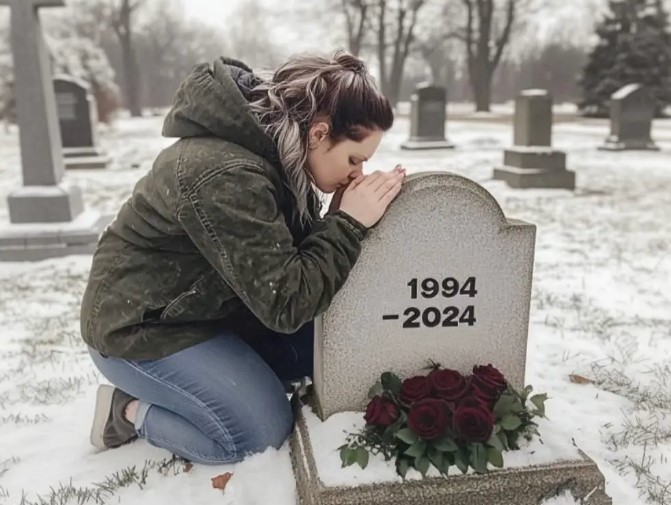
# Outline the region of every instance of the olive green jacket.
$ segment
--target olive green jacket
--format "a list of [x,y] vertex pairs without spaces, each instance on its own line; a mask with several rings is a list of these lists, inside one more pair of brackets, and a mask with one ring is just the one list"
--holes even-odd
[[366,227],[340,211],[320,219],[317,197],[312,195],[314,221],[310,228],[299,225],[294,198],[289,190],[272,139],[264,133],[249,110],[246,95],[258,79],[245,64],[221,57],[213,65],[199,64],[180,87],[164,124],[163,135],[180,139],[159,154],[150,171],[142,177],[110,226],[103,232],[94,256],[81,310],[81,331],[85,342],[103,354],[130,359],[153,359],[163,357],[227,331],[260,331],[293,332],[325,310],[346,279],[359,254]]

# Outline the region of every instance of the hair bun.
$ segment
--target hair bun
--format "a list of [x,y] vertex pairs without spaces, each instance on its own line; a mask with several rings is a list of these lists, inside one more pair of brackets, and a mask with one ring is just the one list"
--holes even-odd
[[341,67],[346,70],[358,73],[366,73],[367,69],[365,64],[363,61],[352,54],[344,50],[340,50],[334,54],[334,62]]

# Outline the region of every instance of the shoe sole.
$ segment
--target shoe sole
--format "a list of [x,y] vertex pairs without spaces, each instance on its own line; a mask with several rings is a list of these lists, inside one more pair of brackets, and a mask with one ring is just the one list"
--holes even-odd
[[107,449],[103,440],[104,429],[110,414],[112,406],[112,398],[115,389],[113,386],[105,385],[101,385],[97,391],[94,415],[90,437],[90,441],[93,446],[99,449]]

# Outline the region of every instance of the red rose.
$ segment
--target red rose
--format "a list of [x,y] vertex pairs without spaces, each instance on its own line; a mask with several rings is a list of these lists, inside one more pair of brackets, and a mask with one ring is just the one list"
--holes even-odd
[[471,378],[471,390],[473,395],[489,404],[496,402],[500,396],[502,392],[506,390],[507,386],[507,382],[505,378],[498,369],[497,369],[490,364],[486,366],[474,366],[473,370],[473,374]]
[[389,426],[399,417],[399,410],[396,404],[390,400],[376,395],[368,404],[364,417],[365,421],[370,425]]
[[459,400],[468,392],[468,382],[458,371],[447,369],[437,369],[430,372],[428,377],[433,386],[435,396],[444,400],[452,402]]
[[417,376],[406,379],[403,381],[400,393],[400,399],[407,404],[410,405],[417,401],[425,398],[429,396],[432,389],[432,385],[428,378],[423,376]]
[[487,442],[491,435],[494,427],[495,421],[493,414],[485,407],[476,402],[471,405],[461,405],[457,407],[454,413],[452,426],[455,433],[459,436],[466,442]]
[[428,398],[416,402],[411,408],[408,414],[408,427],[415,433],[425,440],[433,440],[441,437],[445,432],[449,423],[449,417],[448,406],[444,400]]

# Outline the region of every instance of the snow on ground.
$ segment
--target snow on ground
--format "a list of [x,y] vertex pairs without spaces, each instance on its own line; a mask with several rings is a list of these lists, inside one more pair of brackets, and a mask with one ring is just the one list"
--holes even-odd
[[[493,167],[502,162],[502,151],[511,141],[510,121],[501,121],[504,108],[494,118],[469,116],[448,124],[448,136],[458,147],[451,151],[400,151],[398,147],[408,134],[408,118],[400,117],[367,168],[390,169],[399,161],[411,171],[444,170],[466,175],[492,192],[508,216],[527,220],[538,225],[526,381],[551,396],[546,409],[560,436],[573,441],[600,465],[615,505],[671,504],[671,313],[671,120],[655,122],[654,136],[664,151],[612,153],[595,150],[609,132],[606,121],[576,119],[555,125],[554,147],[567,151],[569,168],[577,172],[577,190],[513,190],[491,179]],[[170,455],[141,441],[117,450],[96,453],[87,441],[95,390],[101,378],[90,363],[78,334],[79,303],[87,278],[90,256],[76,256],[33,263],[0,263],[0,323],[4,331],[0,341],[0,503],[102,503],[201,503],[293,505],[296,493],[286,444],[280,451],[270,450],[235,466],[196,466],[187,473],[182,465],[169,463]],[[160,138],[161,117],[124,119],[102,133],[102,144],[116,160],[108,170],[68,172],[66,179],[82,186],[87,206],[113,214],[162,148],[173,140]],[[16,130],[0,134],[0,223],[7,222],[6,194],[20,183]],[[211,478],[227,471],[235,472],[224,495],[211,487]],[[573,373],[594,382],[580,385],[568,379]],[[553,500],[552,505],[575,503],[570,496]]]

